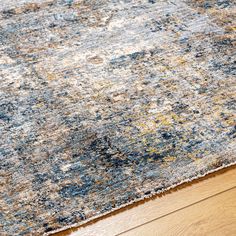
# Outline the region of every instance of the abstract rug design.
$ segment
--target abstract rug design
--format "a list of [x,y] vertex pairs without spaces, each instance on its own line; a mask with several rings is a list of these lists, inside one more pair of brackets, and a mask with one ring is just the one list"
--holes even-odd
[[235,1],[215,0],[73,0],[0,0],[0,179],[0,235],[40,235],[47,234],[80,224],[126,205],[219,169],[236,163],[236,109],[235,22],[236,8]]

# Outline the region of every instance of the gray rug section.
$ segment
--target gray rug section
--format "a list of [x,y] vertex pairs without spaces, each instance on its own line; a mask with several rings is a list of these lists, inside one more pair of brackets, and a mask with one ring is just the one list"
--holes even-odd
[[155,0],[92,0],[88,1],[76,0],[0,0],[0,179],[0,235],[40,235],[87,221],[138,200],[236,162],[235,133],[236,129],[235,110],[236,90],[235,71],[235,1]]

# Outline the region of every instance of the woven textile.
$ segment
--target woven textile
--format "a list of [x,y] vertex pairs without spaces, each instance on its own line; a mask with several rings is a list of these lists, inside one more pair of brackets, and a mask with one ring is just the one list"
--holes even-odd
[[235,104],[236,97],[235,64],[235,20],[236,10],[235,1],[217,0],[83,0],[0,0],[0,215],[0,235],[40,235],[47,234],[83,223],[126,205],[232,164],[236,163]]

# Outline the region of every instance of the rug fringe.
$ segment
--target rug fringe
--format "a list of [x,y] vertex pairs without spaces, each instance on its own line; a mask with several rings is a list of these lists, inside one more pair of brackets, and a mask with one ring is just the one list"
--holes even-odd
[[51,235],[65,230],[78,227],[83,225],[89,222],[99,218],[120,209],[131,205],[135,203],[152,197],[157,195],[168,191],[169,190],[181,185],[185,183],[191,182],[194,180],[205,177],[207,175],[226,168],[231,166],[236,165],[236,161],[233,162],[228,164],[224,164],[221,166],[214,169],[208,171],[203,174],[199,174],[191,178],[186,178],[188,179],[183,180],[176,184],[174,184],[166,188],[163,188],[163,189],[156,192],[153,191],[155,190],[150,190],[150,194],[140,197],[129,202],[121,205],[122,206],[116,207],[114,208],[109,211],[105,212],[106,213],[99,214],[86,220],[60,228],[43,234],[45,236]]

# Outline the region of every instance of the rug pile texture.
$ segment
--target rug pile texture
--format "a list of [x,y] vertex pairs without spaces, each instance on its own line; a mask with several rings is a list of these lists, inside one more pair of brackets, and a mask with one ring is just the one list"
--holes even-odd
[[222,168],[236,163],[236,76],[235,54],[236,10],[235,1],[217,0],[62,0],[0,0],[0,235],[43,235],[78,225],[134,202]]

